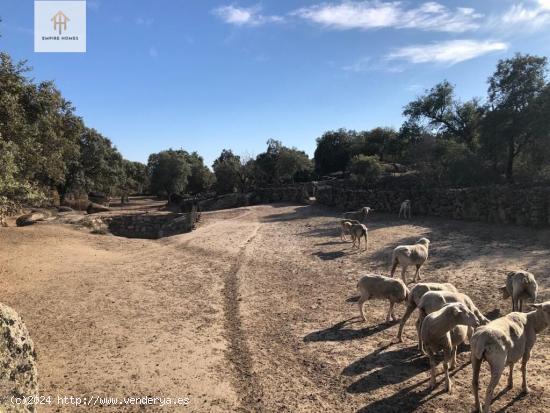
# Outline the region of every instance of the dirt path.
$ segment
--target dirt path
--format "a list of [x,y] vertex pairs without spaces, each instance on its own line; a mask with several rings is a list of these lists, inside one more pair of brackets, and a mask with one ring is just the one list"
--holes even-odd
[[[381,323],[387,305],[374,301],[369,308],[369,323],[360,322],[354,297],[356,280],[367,271],[387,273],[392,246],[426,236],[434,242],[431,257],[423,273],[426,280],[451,282],[470,295],[483,312],[493,317],[509,311],[510,302],[502,302],[496,289],[508,269],[521,268],[532,270],[541,282],[540,299],[550,299],[548,271],[550,264],[550,232],[432,219],[416,219],[408,224],[388,216],[374,215],[369,223],[369,251],[360,254],[338,239],[334,212],[319,207],[275,204],[204,214],[204,223],[193,233],[152,241],[93,235],[68,225],[42,224],[30,227],[0,229],[0,300],[17,309],[27,323],[38,350],[41,391],[43,395],[189,397],[188,407],[146,406],[147,411],[227,412],[232,411],[283,412],[332,412],[471,411],[472,400],[469,391],[471,372],[466,351],[459,355],[460,369],[454,373],[455,394],[428,391],[428,363],[415,349],[413,319],[407,324],[404,344],[391,344],[398,326]],[[500,395],[494,404],[494,411],[529,412],[549,411],[547,347],[550,343],[548,331],[540,336],[529,367],[532,392],[527,398],[519,398],[519,387]],[[101,411],[143,411],[138,406],[103,407]],[[77,411],[76,407],[54,405],[41,411]],[[487,384],[486,370],[482,379],[482,390]],[[516,382],[521,382],[518,368]]]

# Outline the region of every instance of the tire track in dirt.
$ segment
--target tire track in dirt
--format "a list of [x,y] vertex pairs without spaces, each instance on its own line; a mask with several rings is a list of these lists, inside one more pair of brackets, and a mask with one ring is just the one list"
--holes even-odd
[[224,329],[225,337],[228,343],[227,357],[234,369],[234,383],[241,402],[241,411],[250,412],[262,412],[266,411],[263,401],[263,393],[256,374],[253,369],[253,365],[251,353],[243,328],[240,311],[239,274],[247,260],[246,253],[251,243],[256,237],[261,224],[258,223],[251,234],[240,249],[235,262],[232,266],[224,281],[223,293],[225,322]]

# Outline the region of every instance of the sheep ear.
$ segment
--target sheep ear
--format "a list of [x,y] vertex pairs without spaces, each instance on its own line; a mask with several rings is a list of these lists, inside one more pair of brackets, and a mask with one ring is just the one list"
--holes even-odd
[[530,307],[536,309],[542,308],[542,304],[540,303],[538,304],[530,304]]
[[460,310],[457,306],[453,306],[452,312],[454,313],[452,314],[456,316],[460,314]]

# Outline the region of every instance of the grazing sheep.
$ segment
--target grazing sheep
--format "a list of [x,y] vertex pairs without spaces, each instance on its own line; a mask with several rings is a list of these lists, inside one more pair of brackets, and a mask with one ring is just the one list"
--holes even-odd
[[550,300],[540,304],[531,305],[535,310],[528,313],[513,312],[505,316],[499,318],[476,330],[471,339],[471,359],[473,371],[472,388],[475,400],[475,408],[481,412],[481,404],[479,400],[479,376],[481,363],[484,359],[490,364],[491,378],[486,393],[483,413],[489,413],[494,391],[506,366],[509,366],[508,388],[513,388],[513,365],[521,359],[522,363],[523,392],[528,394],[529,390],[527,383],[527,363],[536,340],[536,335],[541,332],[550,325]]
[[373,211],[373,209],[369,207],[364,207],[357,211],[347,212],[343,214],[343,218],[346,219],[361,221],[362,223],[369,213]]
[[366,226],[362,224],[352,224],[351,228],[350,229],[350,234],[353,242],[352,246],[355,247],[357,243],[357,248],[360,249],[361,242],[361,238],[364,237],[365,241],[365,250],[369,249],[368,248],[368,230]]
[[412,287],[409,295],[407,301],[407,307],[405,312],[401,319],[401,320],[397,337],[398,338],[398,342],[402,342],[402,334],[404,326],[406,322],[409,318],[412,313],[417,307],[423,295],[430,291],[445,291],[458,292],[452,284],[448,283],[419,283]]
[[340,221],[341,231],[341,240],[346,240],[346,235],[351,233],[350,232],[351,226],[354,224],[360,224],[360,222],[356,220],[347,219],[343,219]]
[[399,212],[399,217],[401,217],[403,215],[404,218],[407,218],[407,214],[409,219],[411,218],[411,201],[407,199],[408,200],[403,201],[401,204]]
[[421,279],[420,274],[420,267],[425,263],[428,258],[429,247],[430,241],[426,238],[422,238],[417,241],[415,245],[403,245],[395,248],[392,255],[392,263],[391,276],[392,278],[398,265],[402,265],[402,273],[401,275],[404,282],[407,283],[406,278],[406,271],[409,265],[416,265],[416,270],[413,282]]
[[421,334],[423,346],[430,361],[431,373],[430,387],[433,389],[436,385],[436,363],[435,356],[439,351],[443,351],[444,355],[443,364],[445,374],[446,386],[447,393],[452,393],[452,385],[449,375],[449,360],[451,370],[456,369],[456,360],[457,346],[465,341],[468,335],[468,330],[479,326],[479,321],[476,315],[462,303],[452,303],[446,305],[441,309],[426,316],[421,325]]
[[[439,310],[445,306],[446,304],[459,302],[465,304],[467,308],[475,314],[481,325],[486,325],[489,321],[478,309],[467,295],[462,293],[441,290],[443,291],[430,291],[425,293],[418,304],[419,317],[416,324],[419,340],[419,348],[422,349],[422,345],[421,326],[424,319],[427,315]],[[471,337],[473,331],[469,329],[468,337]]]
[[394,305],[406,300],[409,293],[408,289],[402,281],[379,275],[369,274],[361,278],[358,283],[357,286],[360,296],[358,303],[361,317],[367,322],[363,309],[364,304],[367,300],[374,299],[387,299],[390,303],[388,313],[386,318],[386,322],[396,319],[394,312]]
[[503,300],[512,297],[512,311],[523,311],[523,301],[526,299],[531,299],[534,303],[537,297],[538,285],[534,277],[534,275],[526,271],[517,270],[519,271],[513,271],[507,274],[506,285],[500,288],[503,294]]

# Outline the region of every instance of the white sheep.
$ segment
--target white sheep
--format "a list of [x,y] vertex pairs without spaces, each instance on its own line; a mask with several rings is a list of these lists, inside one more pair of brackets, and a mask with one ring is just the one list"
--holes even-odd
[[351,233],[350,232],[351,226],[354,224],[360,224],[360,222],[356,220],[348,219],[343,219],[340,221],[341,231],[341,235],[340,233],[341,240],[346,240],[346,235]]
[[366,226],[362,224],[352,224],[349,230],[353,242],[352,246],[355,247],[356,245],[359,250],[361,247],[361,238],[363,237],[365,240],[365,250],[369,249],[368,248],[368,230]]
[[402,217],[407,218],[407,214],[409,219],[411,218],[411,201],[407,199],[401,203],[399,213],[399,217],[404,216]]
[[420,283],[415,285],[411,288],[410,293],[407,300],[407,305],[406,310],[404,314],[401,319],[397,336],[398,342],[402,342],[402,334],[404,326],[406,322],[409,318],[412,313],[417,307],[421,299],[427,292],[432,291],[445,291],[458,292],[452,284],[448,283]]
[[489,413],[494,391],[506,366],[509,366],[508,388],[513,388],[513,369],[516,362],[522,359],[522,384],[523,392],[527,394],[529,390],[527,382],[527,363],[536,340],[536,335],[542,331],[550,325],[550,300],[540,304],[531,305],[535,310],[528,313],[513,312],[505,316],[499,318],[476,330],[471,339],[471,359],[473,371],[472,390],[475,400],[475,409],[481,411],[481,404],[479,398],[479,376],[481,364],[485,359],[490,365],[491,377],[486,393],[483,413]]
[[407,283],[406,278],[406,272],[409,265],[416,265],[416,270],[413,282],[421,279],[420,274],[420,268],[425,263],[428,257],[430,241],[426,238],[421,238],[413,245],[402,245],[395,248],[392,254],[392,261],[391,276],[392,278],[398,265],[402,265],[402,273],[401,275],[404,282]]
[[506,285],[500,288],[503,294],[503,300],[512,297],[512,311],[523,311],[523,301],[529,299],[535,302],[537,297],[538,285],[533,274],[526,271],[516,270],[518,271],[513,271],[507,274]]
[[[416,324],[419,340],[419,348],[422,349],[422,338],[420,330],[424,318],[428,315],[443,308],[446,304],[459,302],[465,304],[467,308],[475,314],[481,325],[486,325],[489,321],[478,309],[470,298],[470,297],[465,294],[459,292],[443,291],[430,291],[425,293],[418,304],[418,308],[419,316]],[[473,330],[469,330],[468,337],[471,337]]]
[[356,220],[362,222],[363,222],[365,218],[369,215],[369,213],[373,211],[373,209],[369,207],[364,207],[357,211],[346,212],[342,215],[344,219]]
[[468,330],[479,326],[479,321],[476,315],[462,303],[452,303],[446,305],[441,309],[426,316],[422,323],[421,332],[423,347],[430,360],[431,376],[430,387],[433,389],[436,385],[436,364],[435,356],[438,352],[443,351],[444,357],[443,362],[446,384],[446,389],[448,393],[452,393],[452,385],[449,375],[449,360],[450,362],[450,370],[456,369],[456,359],[457,347],[466,340],[468,334]]
[[359,280],[357,286],[360,296],[358,303],[361,317],[366,321],[366,318],[363,307],[366,301],[372,299],[387,299],[390,303],[388,313],[386,317],[386,322],[390,322],[390,319],[396,320],[394,312],[394,304],[406,301],[409,291],[405,284],[400,280],[394,279],[380,275],[371,274],[367,274]]

